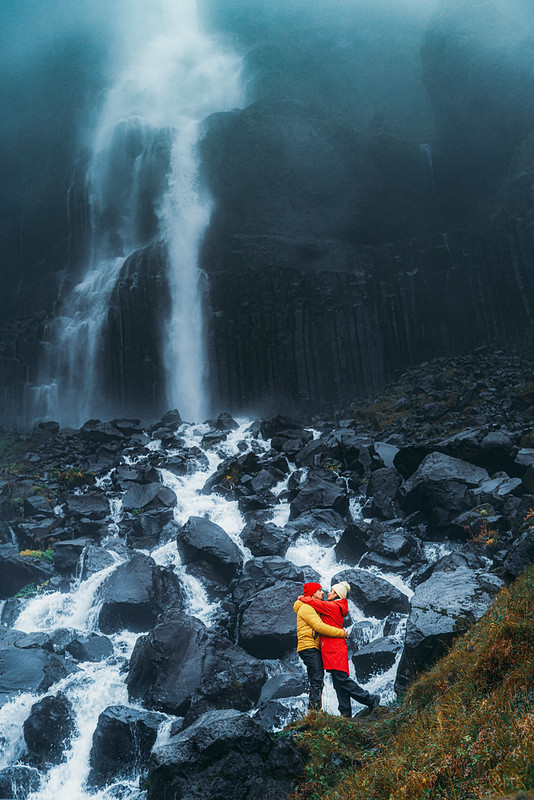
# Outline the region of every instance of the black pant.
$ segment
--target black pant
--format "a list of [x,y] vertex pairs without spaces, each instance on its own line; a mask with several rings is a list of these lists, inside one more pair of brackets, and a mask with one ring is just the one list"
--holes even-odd
[[372,696],[369,692],[361,687],[346,673],[340,670],[328,670],[332,676],[333,684],[338,700],[339,713],[343,716],[348,717],[352,717],[351,701],[351,697],[363,705],[371,706]]
[[309,684],[309,705],[310,709],[321,710],[322,694],[324,679],[324,671],[321,654],[319,648],[309,648],[299,652],[299,655],[303,661],[306,667]]

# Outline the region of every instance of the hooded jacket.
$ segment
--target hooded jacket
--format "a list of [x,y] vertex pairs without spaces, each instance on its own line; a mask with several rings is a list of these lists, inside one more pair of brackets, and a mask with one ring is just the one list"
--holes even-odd
[[[321,636],[320,646],[323,663],[325,670],[339,670],[349,674],[348,651],[346,640],[342,638],[327,638],[333,636],[329,633],[328,636]],[[331,601],[324,601],[313,598],[306,598],[302,601],[302,605],[308,605],[319,613],[323,622],[329,626],[333,626],[342,632],[343,628],[343,618],[348,614],[348,604],[346,599],[338,599]]]
[[316,610],[310,605],[297,600],[294,604],[293,608],[297,616],[297,639],[298,637],[297,651],[313,648],[320,649],[320,636],[325,637],[344,637],[343,630],[338,626],[335,627],[322,621]]

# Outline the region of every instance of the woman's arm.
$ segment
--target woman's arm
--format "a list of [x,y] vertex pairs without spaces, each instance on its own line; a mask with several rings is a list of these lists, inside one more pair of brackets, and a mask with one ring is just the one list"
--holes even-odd
[[304,596],[300,596],[298,599],[302,602],[307,604],[311,606],[320,613],[329,613],[332,609],[332,604],[336,601],[328,601],[320,600],[315,598]]

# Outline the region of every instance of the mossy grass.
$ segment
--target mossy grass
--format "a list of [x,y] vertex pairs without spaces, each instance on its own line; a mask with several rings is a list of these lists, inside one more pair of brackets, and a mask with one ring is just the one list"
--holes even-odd
[[514,796],[534,789],[534,570],[533,566],[509,588],[503,589],[486,615],[468,631],[436,665],[418,678],[398,704],[352,722],[322,713],[313,713],[288,728],[305,758],[304,773],[298,784],[293,800],[441,800],[472,800]]

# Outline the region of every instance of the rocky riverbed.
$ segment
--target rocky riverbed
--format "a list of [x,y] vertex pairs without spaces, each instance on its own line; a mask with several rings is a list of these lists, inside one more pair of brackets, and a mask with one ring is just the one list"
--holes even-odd
[[[529,350],[515,353],[485,350],[451,360],[438,359],[403,374],[383,395],[343,411],[334,419],[295,420],[285,417],[235,421],[227,412],[201,425],[185,424],[174,410],[152,425],[129,419],[91,420],[75,431],[44,421],[28,432],[1,431],[2,469],[0,484],[0,797],[31,798],[160,798],[163,785],[173,798],[237,797],[246,800],[286,797],[301,768],[301,757],[290,741],[272,733],[306,708],[304,673],[295,652],[295,622],[292,604],[305,580],[347,580],[352,584],[349,650],[354,677],[389,701],[447,649],[448,645],[486,611],[499,589],[522,572],[534,557],[534,395]],[[327,691],[327,710],[336,711]]]

